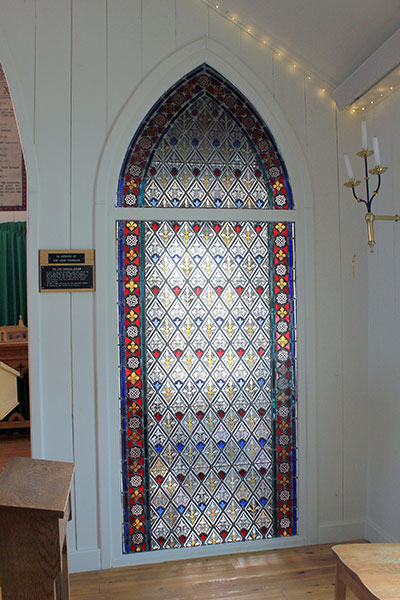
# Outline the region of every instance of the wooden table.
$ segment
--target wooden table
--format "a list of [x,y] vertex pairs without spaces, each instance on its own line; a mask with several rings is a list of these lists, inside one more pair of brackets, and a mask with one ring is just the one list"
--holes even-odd
[[332,553],[337,562],[337,569],[335,589],[335,600],[345,600],[347,587],[361,600],[400,600],[400,544],[385,544],[355,544],[337,545],[332,547]]
[[64,600],[69,598],[69,584],[67,554],[66,527],[71,516],[70,499],[70,491],[74,467],[72,463],[13,457],[0,474],[0,585],[2,593],[2,600]]

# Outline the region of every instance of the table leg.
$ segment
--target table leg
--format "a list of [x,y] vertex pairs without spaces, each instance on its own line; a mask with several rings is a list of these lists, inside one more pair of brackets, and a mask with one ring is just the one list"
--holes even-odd
[[62,569],[56,580],[56,596],[57,600],[69,600],[69,581],[68,562],[67,541],[67,537],[65,536],[64,542],[62,550]]
[[337,564],[336,569],[335,593],[335,600],[345,600],[346,596],[346,586],[340,576],[340,571],[339,564]]

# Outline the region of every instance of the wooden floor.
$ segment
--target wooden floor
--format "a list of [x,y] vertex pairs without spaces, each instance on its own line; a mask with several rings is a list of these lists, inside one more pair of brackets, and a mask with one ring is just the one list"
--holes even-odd
[[0,433],[0,470],[2,470],[12,456],[31,457],[30,440],[29,433],[21,433],[13,432],[9,434],[5,433]]
[[[75,574],[71,574],[71,600],[240,600],[334,600],[334,590],[335,567],[330,551],[330,544],[243,554],[237,554],[221,557],[173,562],[134,567],[126,567],[104,571]],[[346,600],[354,600],[355,596],[348,590]]]
[[[233,554],[220,557],[181,561],[134,567],[119,568],[105,571],[71,574],[71,600],[240,600],[334,600],[334,589],[335,567],[330,551],[330,544],[243,554]],[[13,433],[9,435],[0,435],[0,471],[12,456],[30,456],[30,445],[29,434]],[[346,600],[354,600],[355,596],[348,590]]]

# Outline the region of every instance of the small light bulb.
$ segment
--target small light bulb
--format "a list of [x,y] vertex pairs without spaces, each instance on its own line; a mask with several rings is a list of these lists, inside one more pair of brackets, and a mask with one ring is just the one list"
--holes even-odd
[[216,9],[219,9],[219,5],[216,5]]
[[324,92],[325,94],[326,90],[325,87],[324,89],[323,87],[322,92]]
[[356,112],[355,109],[352,109],[352,113],[355,113]]
[[311,80],[312,79],[311,76],[306,77],[309,79],[307,80]]
[[247,28],[247,32],[250,33],[251,31],[251,29],[249,28]]
[[370,103],[373,104],[374,104],[374,101],[372,99]]
[[381,93],[380,96],[383,97],[383,93]]
[[361,107],[363,108],[360,110],[364,111],[365,109],[365,107]]
[[295,64],[293,64],[293,68],[296,68],[298,66]]
[[392,87],[391,85],[390,90],[393,90],[393,86]]
[[265,45],[268,43],[264,40],[263,43]]

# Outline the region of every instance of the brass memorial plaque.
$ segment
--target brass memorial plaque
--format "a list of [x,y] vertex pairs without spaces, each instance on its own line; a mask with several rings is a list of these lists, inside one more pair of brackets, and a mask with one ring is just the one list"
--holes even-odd
[[39,292],[72,292],[95,291],[95,250],[39,250]]

